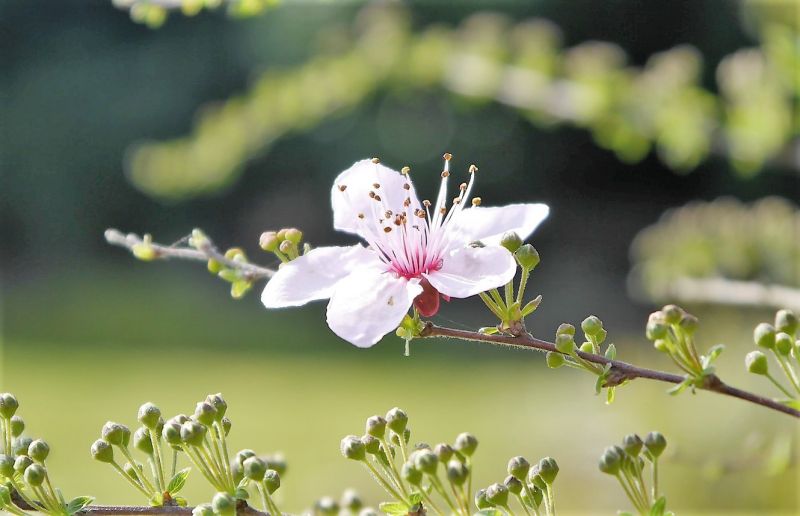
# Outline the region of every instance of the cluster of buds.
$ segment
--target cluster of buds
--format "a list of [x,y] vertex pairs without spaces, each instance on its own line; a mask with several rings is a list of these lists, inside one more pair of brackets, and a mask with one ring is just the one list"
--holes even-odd
[[[636,433],[625,436],[621,444],[606,448],[599,461],[599,469],[604,473],[615,476],[639,515],[656,515],[660,516],[671,513],[666,512],[666,498],[659,494],[658,477],[658,461],[666,447],[666,440],[663,435],[657,432],[650,432],[643,441]],[[647,488],[645,468],[650,464],[651,489]]]
[[[208,271],[231,284],[230,294],[233,299],[241,299],[252,287],[254,282],[252,278],[248,276],[247,272],[241,269],[231,267],[213,258],[208,260],[207,265]],[[194,229],[191,234],[188,241],[190,246],[205,253],[212,245],[208,237],[199,229]],[[238,263],[244,264],[248,263],[247,256],[241,248],[235,247],[225,250],[224,255],[225,259]]]
[[311,509],[305,512],[309,516],[378,516],[380,513],[373,508],[364,506],[363,502],[357,492],[351,489],[346,489],[338,502],[334,498],[326,496],[321,498],[316,501]]
[[[747,370],[751,373],[766,376],[788,398],[783,402],[800,410],[800,322],[795,314],[791,310],[783,309],[776,312],[774,324],[762,323],[757,326],[754,331],[754,343],[764,351],[759,350],[753,351],[746,355],[745,362]],[[788,389],[770,373],[768,360],[765,352],[772,354],[774,359],[778,364],[790,386]]]
[[542,458],[538,463],[531,465],[529,461],[520,455],[509,460],[507,468],[508,475],[502,483],[495,483],[484,489],[480,489],[475,495],[475,504],[482,511],[493,508],[499,508],[510,514],[514,514],[510,507],[509,500],[509,495],[513,495],[527,515],[541,516],[540,515],[555,516],[555,507],[553,485],[560,469],[555,459],[548,457]]
[[22,435],[25,426],[23,420],[16,414],[19,404],[15,396],[10,393],[1,393],[0,398],[0,421],[3,437],[2,452],[0,461],[0,509],[19,516],[25,516],[25,509],[53,516],[70,516],[81,511],[93,501],[92,497],[83,496],[77,497],[67,502],[59,489],[53,487],[45,462],[50,452],[50,446],[42,439],[33,440]]
[[670,394],[676,394],[689,387],[703,386],[708,378],[712,377],[714,373],[713,361],[723,352],[724,345],[716,345],[711,348],[706,355],[700,355],[695,345],[694,334],[698,325],[698,319],[681,308],[675,305],[666,305],[662,309],[651,314],[646,327],[646,337],[654,343],[655,349],[668,355],[673,361],[685,374],[685,380],[670,390]]
[[500,319],[500,324],[494,327],[481,328],[480,332],[485,334],[508,333],[514,335],[519,335],[525,331],[524,318],[533,313],[541,303],[542,297],[538,296],[523,305],[525,289],[531,273],[540,262],[540,256],[536,249],[530,244],[524,244],[521,238],[514,232],[506,232],[501,239],[501,245],[512,253],[521,271],[518,287],[515,294],[514,280],[505,285],[503,295],[496,289],[480,294],[481,298],[491,312]]
[[[452,444],[440,443],[432,448],[423,442],[409,449],[410,433],[407,414],[399,408],[392,408],[385,417],[373,416],[366,420],[366,432],[361,438],[351,434],[340,441],[343,457],[363,463],[381,487],[395,500],[380,505],[381,511],[392,516],[430,510],[438,514],[452,513],[465,516],[470,514],[470,497],[472,474],[472,457],[478,445],[477,439],[469,433],[461,433]],[[444,512],[434,498],[438,497],[449,509]],[[440,478],[440,472],[444,473],[445,481]]]
[[303,233],[299,229],[293,228],[285,228],[278,231],[267,231],[261,234],[259,241],[260,247],[265,251],[275,254],[282,263],[286,263],[306,253],[311,249],[308,243],[302,244]]
[[546,353],[546,360],[548,367],[555,369],[564,366],[585,370],[597,376],[597,380],[595,385],[596,393],[600,393],[603,387],[607,387],[607,395],[606,402],[610,403],[614,400],[616,384],[610,386],[609,377],[611,369],[611,364],[600,365],[584,359],[581,354],[603,355],[608,359],[613,361],[616,357],[616,349],[614,344],[610,343],[603,347],[607,334],[602,322],[598,317],[592,315],[582,320],[581,327],[585,340],[578,346],[575,340],[576,329],[572,324],[562,323],[556,331],[555,342],[556,351]]

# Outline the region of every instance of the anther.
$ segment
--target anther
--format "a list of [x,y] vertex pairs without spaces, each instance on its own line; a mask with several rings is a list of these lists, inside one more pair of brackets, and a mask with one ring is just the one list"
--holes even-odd
[[410,172],[410,167],[406,166],[404,166],[403,168],[402,166],[401,173],[404,175],[408,175]]
[[376,164],[380,163],[380,159],[378,157],[374,157],[371,159],[372,163]]
[[379,202],[381,201],[381,197],[379,195],[375,195],[374,197],[374,201],[375,200]]
[[410,185],[409,183],[405,183],[403,186],[404,189],[406,190],[410,190]]
[[450,161],[452,158],[452,154],[450,153],[446,153],[443,155],[443,159],[446,161]]
[[359,219],[364,219],[365,217],[364,213],[359,213],[358,216]]
[[384,227],[384,232],[387,233],[391,232],[392,228],[387,226],[388,227]]
[[369,194],[368,192],[369,197],[374,199],[376,196],[375,192],[373,191],[369,191]]
[[460,204],[461,200],[459,197],[457,197],[453,199],[453,204],[455,205]]
[[423,200],[422,204],[426,207],[430,207],[431,205],[431,201],[427,200]]
[[480,206],[482,201],[480,197],[476,197],[471,200],[473,206]]
[[347,186],[345,185],[338,185],[339,191],[344,192],[347,188]]
[[446,178],[450,175],[449,171],[445,170],[443,172],[442,170],[441,176],[442,178]]
[[446,207],[442,207],[440,208],[440,212],[443,216],[445,214],[447,210],[446,211]]
[[459,189],[462,191],[466,190],[467,186],[467,184],[466,183],[462,183],[459,185]]
[[470,164],[469,171],[470,173],[474,173],[478,171],[478,167],[476,167],[473,163],[471,166]]
[[380,188],[380,184],[379,183],[375,183],[374,182],[373,187],[376,189]]
[[390,210],[387,210],[385,213],[385,218],[390,218],[393,214],[394,213]]

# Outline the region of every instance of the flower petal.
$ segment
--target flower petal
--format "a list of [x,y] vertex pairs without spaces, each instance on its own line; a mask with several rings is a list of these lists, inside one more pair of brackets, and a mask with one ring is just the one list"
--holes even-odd
[[311,301],[331,297],[335,285],[354,270],[374,263],[378,263],[378,259],[374,252],[359,245],[345,247],[324,247],[313,249],[308,253],[281,266],[263,290],[261,300],[266,308],[277,308],[303,305]]
[[454,221],[451,230],[458,233],[460,242],[467,243],[481,240],[486,246],[498,245],[504,233],[511,231],[516,232],[524,241],[549,214],[549,207],[544,204],[512,204],[507,206],[497,207],[472,207],[464,209]]
[[460,298],[469,297],[503,285],[512,280],[516,271],[516,263],[512,255],[507,249],[497,246],[488,247],[464,247],[453,250],[444,258],[440,269],[424,275],[435,289],[443,294],[451,297]]
[[359,347],[369,347],[375,344],[386,334],[396,329],[410,308],[414,298],[422,292],[418,279],[407,280],[392,273],[376,268],[368,268],[355,271],[337,284],[327,308],[327,322],[331,329],[340,337]]
[[[406,210],[404,203],[409,198],[411,214],[421,207],[413,186],[406,176],[379,163],[374,163],[370,160],[360,160],[343,172],[335,179],[331,194],[335,229],[361,235],[359,214],[363,214],[372,226],[378,223],[377,219],[384,218],[385,211],[390,210],[394,213],[400,213]],[[380,198],[380,203],[370,196],[371,191]]]

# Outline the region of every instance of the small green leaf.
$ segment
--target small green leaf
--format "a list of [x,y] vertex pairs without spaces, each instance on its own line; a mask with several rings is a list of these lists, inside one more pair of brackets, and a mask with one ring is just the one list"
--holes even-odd
[[671,395],[676,395],[680,393],[689,387],[693,385],[693,378],[686,378],[684,381],[667,390],[667,393]]
[[596,394],[599,395],[602,390],[604,382],[605,382],[606,374],[604,373],[599,375],[598,376],[595,387]]
[[151,496],[148,501],[150,505],[150,506],[157,507],[163,506],[164,502],[162,494],[156,493]]
[[405,503],[399,502],[384,502],[379,505],[379,509],[383,512],[391,516],[395,516],[406,515],[409,511],[409,507]]
[[71,515],[81,511],[88,506],[94,501],[94,497],[88,496],[80,496],[71,500],[67,503],[65,508],[67,513]]
[[486,335],[493,335],[499,333],[499,330],[495,327],[481,327],[478,331],[478,333]]
[[422,502],[423,498],[422,492],[416,491],[409,495],[409,501],[411,505],[416,505]]
[[187,507],[188,503],[186,499],[182,497],[174,497],[173,499],[178,506],[183,507]]
[[616,349],[614,344],[610,343],[607,348],[605,352],[605,357],[610,360],[615,360],[616,356]]
[[610,387],[608,388],[607,389],[607,397],[606,404],[608,405],[612,404],[615,398],[615,389],[614,387]]
[[167,491],[172,495],[178,493],[184,486],[186,482],[188,476],[190,472],[190,468],[186,467],[175,474],[169,482],[167,487]]
[[650,516],[664,516],[664,512],[666,507],[666,498],[662,495],[653,505],[650,512]]
[[523,317],[528,316],[536,310],[540,304],[542,300],[542,296],[540,295],[534,299],[529,302],[522,308],[521,313]]

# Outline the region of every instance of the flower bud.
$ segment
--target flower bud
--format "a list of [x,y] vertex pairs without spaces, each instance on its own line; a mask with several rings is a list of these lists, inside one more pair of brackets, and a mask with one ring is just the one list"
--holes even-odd
[[600,459],[599,464],[599,468],[601,472],[613,475],[617,474],[621,468],[624,450],[617,446],[611,446],[606,449]]
[[226,437],[229,433],[232,425],[232,421],[227,417],[223,417],[221,420],[221,424],[223,428],[224,434]]
[[42,465],[38,464],[30,464],[24,471],[24,479],[27,484],[32,487],[37,487],[41,485],[44,481],[46,476],[46,470]]
[[338,514],[340,509],[337,502],[333,498],[325,496],[321,498],[315,502],[314,509],[314,514],[318,515],[329,516],[334,516]]
[[581,344],[579,348],[579,351],[590,354],[594,353],[594,345],[590,342],[586,341]]
[[29,447],[32,441],[31,437],[22,436],[14,440],[12,447],[12,455],[26,455]]
[[800,326],[800,322],[795,314],[791,311],[787,309],[782,309],[777,312],[775,318],[775,326],[776,330],[786,333],[792,336],[794,336]]
[[541,489],[546,490],[547,486],[543,479],[539,473],[539,466],[537,462],[529,471],[527,478],[528,483],[538,487]]
[[387,422],[383,417],[376,415],[367,419],[366,424],[366,433],[370,435],[380,439],[384,437],[385,433]]
[[21,455],[16,457],[14,465],[14,470],[19,473],[24,472],[29,466],[33,464],[33,460],[26,455]]
[[521,481],[516,477],[512,475],[508,475],[504,481],[504,484],[510,493],[515,495],[519,495],[523,489],[523,485]]
[[192,516],[215,516],[214,511],[211,504],[206,503],[202,504],[196,506],[192,511]]
[[486,488],[486,499],[491,504],[503,507],[507,505],[508,497],[509,493],[508,489],[504,484],[495,483]]
[[555,341],[555,347],[560,353],[567,354],[574,352],[576,346],[572,335],[562,333],[557,335]]
[[438,463],[438,457],[431,449],[424,449],[417,452],[414,457],[414,464],[417,469],[424,473],[431,475],[436,474]]
[[303,233],[299,229],[295,228],[289,228],[285,230],[284,238],[289,241],[296,245],[302,241]]
[[173,446],[177,446],[181,444],[182,441],[181,436],[181,424],[174,420],[169,420],[164,426],[162,430],[162,436],[165,442]]
[[348,489],[343,492],[342,497],[340,502],[340,506],[348,510],[352,513],[356,513],[363,507],[363,503],[361,499],[356,491],[352,489]]
[[447,462],[446,473],[449,480],[453,485],[462,486],[469,476],[469,470],[465,464],[458,460],[454,459]]
[[214,406],[207,401],[196,403],[196,409],[194,413],[194,419],[205,426],[210,426],[217,418],[217,411]]
[[216,275],[222,271],[223,267],[222,263],[214,259],[209,259],[207,262],[207,270],[212,274]]
[[556,369],[564,365],[566,361],[565,357],[562,353],[554,352],[546,352],[546,363],[548,367],[552,369]]
[[282,240],[279,240],[275,231],[268,231],[263,233],[262,233],[259,239],[259,244],[262,249],[268,252],[273,252],[277,250]]
[[640,437],[636,434],[629,434],[624,437],[622,443],[622,447],[627,454],[632,457],[638,456],[644,444]]
[[159,424],[159,421],[161,417],[161,413],[158,407],[151,402],[147,402],[140,407],[138,413],[138,419],[146,428],[155,430]]
[[10,423],[11,433],[12,437],[19,437],[23,432],[25,428],[25,424],[23,419],[19,415],[15,415],[10,419]]
[[381,451],[380,440],[370,434],[366,434],[361,437],[361,441],[364,445],[365,450],[367,454],[374,455],[378,454]]
[[545,457],[540,460],[538,464],[538,473],[544,481],[548,485],[553,483],[559,471],[559,467],[556,461],[551,457]]
[[410,485],[419,486],[422,480],[422,472],[417,469],[412,462],[407,462],[402,465],[401,471],[401,475],[403,479],[407,481]]
[[361,461],[365,460],[366,451],[365,446],[359,438],[353,435],[349,435],[342,439],[340,447],[341,452],[344,457],[353,460]]
[[133,443],[134,447],[149,456],[152,456],[154,453],[154,449],[153,444],[150,438],[149,430],[145,427],[140,427],[135,431],[133,438]]
[[221,393],[217,393],[215,394],[209,394],[205,401],[210,404],[216,409],[217,413],[217,420],[220,422],[226,413],[228,406]]
[[666,447],[667,443],[665,437],[659,432],[654,431],[647,434],[644,444],[647,450],[652,456],[656,458],[660,456],[663,452]]
[[486,489],[480,489],[476,492],[474,501],[475,505],[479,510],[494,507],[486,498]]
[[131,431],[127,426],[115,422],[107,421],[101,431],[101,437],[110,444],[118,446],[127,446],[130,440]]
[[786,356],[790,354],[794,344],[793,339],[789,334],[782,332],[776,333],[775,342],[775,350],[780,354]]
[[0,477],[5,477],[5,479],[12,479],[14,472],[14,458],[8,455],[2,454],[0,457]]
[[514,253],[523,245],[523,241],[516,232],[511,231],[503,234],[502,239],[501,237],[500,245],[504,247],[512,253]]
[[253,481],[260,482],[264,477],[267,467],[266,462],[258,457],[249,457],[242,464],[244,476]]
[[746,369],[751,373],[761,375],[768,375],[768,361],[763,352],[757,350],[751,352],[746,355],[745,360]]
[[571,324],[567,323],[563,323],[558,326],[556,333],[556,336],[561,335],[565,335],[574,336],[576,331],[575,327]]
[[408,416],[402,409],[395,407],[388,412],[385,418],[388,428],[398,434],[402,435],[408,423]]
[[675,305],[667,305],[662,308],[661,312],[663,315],[665,322],[670,325],[679,323],[685,312],[679,307]]
[[45,441],[41,439],[36,440],[32,441],[28,448],[28,456],[34,460],[38,462],[44,462],[49,454],[50,450],[49,445]]
[[281,483],[280,476],[278,472],[272,469],[267,469],[264,475],[264,483],[266,487],[269,494],[273,493],[280,487]]
[[212,500],[211,505],[215,514],[220,515],[231,515],[235,514],[236,505],[236,501],[234,497],[227,493],[218,492],[220,493],[215,494]]
[[113,454],[113,449],[110,444],[105,441],[101,439],[97,439],[91,447],[91,454],[94,459],[103,462],[108,463],[112,463],[114,459]]
[[257,455],[254,450],[248,449],[244,449],[237,452],[235,459],[241,466],[247,458],[258,456]]
[[585,335],[589,336],[593,336],[600,332],[603,328],[602,322],[597,316],[591,315],[582,321],[581,327]]
[[686,312],[681,319],[679,323],[680,327],[689,335],[693,335],[696,330],[698,325],[698,318]]
[[464,432],[457,436],[454,444],[454,448],[466,456],[472,456],[476,449],[478,445],[478,441],[476,437],[470,433]]
[[754,330],[754,341],[757,346],[769,349],[774,349],[776,334],[775,328],[769,324],[765,323],[759,323]]
[[538,252],[531,244],[526,244],[519,247],[514,253],[514,255],[519,265],[524,269],[530,271],[534,269],[540,262],[540,257]]
[[4,419],[9,419],[14,416],[19,406],[18,401],[14,395],[10,393],[2,393],[0,396],[0,416]]
[[242,469],[242,464],[238,461],[234,459],[230,465],[232,476],[236,485],[237,485],[243,480],[244,476]]
[[285,240],[280,243],[279,248],[280,251],[285,254],[289,254],[292,250],[296,248],[295,244],[287,240]]
[[5,485],[0,485],[0,508],[2,508],[12,504],[11,493],[10,488]]
[[181,425],[181,441],[192,446],[198,447],[202,445],[207,431],[205,426],[202,425],[197,422],[190,420]]
[[455,452],[453,447],[446,443],[440,443],[435,446],[434,452],[437,456],[440,462],[445,463],[449,461],[453,456]]
[[647,323],[646,330],[646,337],[648,340],[655,341],[663,339],[667,336],[668,326],[662,322],[652,321]]
[[526,477],[531,467],[529,462],[525,458],[521,456],[517,456],[510,459],[507,466],[507,470],[510,475],[520,480],[524,480]]

